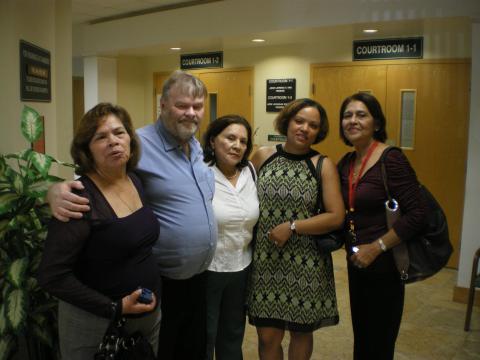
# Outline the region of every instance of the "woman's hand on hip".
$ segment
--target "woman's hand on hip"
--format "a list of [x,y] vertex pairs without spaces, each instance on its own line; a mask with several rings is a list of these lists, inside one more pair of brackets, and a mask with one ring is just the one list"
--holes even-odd
[[289,221],[284,223],[280,224],[275,227],[270,231],[268,232],[268,236],[269,240],[273,242],[277,247],[283,247],[289,239],[292,234],[292,230],[290,230],[290,225]]
[[133,292],[122,299],[122,314],[138,314],[151,311],[155,308],[156,302],[156,298],[154,294],[152,294],[154,300],[150,304],[146,304],[138,302],[138,299],[142,291],[141,289],[138,289]]

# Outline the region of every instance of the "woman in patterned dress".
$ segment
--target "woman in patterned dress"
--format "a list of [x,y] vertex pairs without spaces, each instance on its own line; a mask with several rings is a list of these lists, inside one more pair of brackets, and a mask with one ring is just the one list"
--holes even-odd
[[[321,184],[317,183],[315,167],[320,157],[319,153],[311,149],[311,145],[318,143],[324,139],[328,132],[328,120],[325,110],[321,105],[310,99],[298,99],[287,105],[279,114],[275,121],[276,130],[287,137],[286,143],[272,147],[262,147],[254,154],[252,161],[259,175],[257,185],[260,204],[260,212],[252,265],[251,281],[248,298],[248,310],[249,322],[256,327],[259,340],[259,355],[261,359],[283,359],[282,340],[286,329],[290,332],[289,359],[310,359],[313,347],[313,331],[321,327],[338,324],[338,316],[331,254],[319,254],[311,235],[329,232],[342,226],[344,218],[344,207],[340,191],[338,174],[335,166],[329,158],[324,159],[321,174]],[[324,213],[316,215],[316,197],[319,185],[323,187]]]

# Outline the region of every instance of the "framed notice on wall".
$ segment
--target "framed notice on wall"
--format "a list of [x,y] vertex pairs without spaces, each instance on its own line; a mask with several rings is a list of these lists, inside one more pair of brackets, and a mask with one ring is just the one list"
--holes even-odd
[[23,40],[20,40],[20,81],[21,101],[51,102],[51,59],[49,51],[27,42]]
[[296,79],[267,79],[267,84],[266,82],[267,89],[266,93],[267,97],[266,102],[266,112],[280,112],[286,104],[292,101],[296,98]]

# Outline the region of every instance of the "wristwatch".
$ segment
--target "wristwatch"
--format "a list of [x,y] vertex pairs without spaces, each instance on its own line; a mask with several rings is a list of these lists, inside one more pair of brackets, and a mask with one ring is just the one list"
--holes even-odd
[[379,238],[378,241],[378,243],[382,251],[385,252],[387,251],[387,247],[384,243],[382,238]]
[[290,220],[290,230],[293,232],[291,233],[296,233],[296,225],[294,220]]

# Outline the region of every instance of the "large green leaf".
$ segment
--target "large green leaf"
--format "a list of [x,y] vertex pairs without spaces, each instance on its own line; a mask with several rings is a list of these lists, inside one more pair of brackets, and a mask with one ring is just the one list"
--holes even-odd
[[4,304],[1,304],[0,307],[0,338],[3,337],[3,336],[7,329],[7,324],[5,316],[4,307],[5,309]]
[[9,335],[0,337],[0,360],[6,360],[10,359],[10,355],[13,350],[15,346],[15,342],[12,336]]
[[[38,288],[38,284],[37,280],[33,277],[29,277],[26,281],[26,288],[29,292],[33,292],[34,291]],[[36,271],[38,267],[38,265],[35,267],[32,266],[31,269],[32,271]]]
[[4,284],[2,290],[2,294],[1,298],[5,301],[4,299],[6,299],[11,287],[11,285],[7,282],[4,279],[3,284]]
[[6,167],[6,159],[5,161],[4,155],[0,154],[0,174],[4,172]]
[[35,230],[40,230],[44,227],[43,226],[36,212],[32,207],[29,212],[30,220],[30,221],[33,225]]
[[30,159],[34,165],[37,170],[45,177],[47,176],[52,163],[52,159],[50,156],[35,152],[31,152]]
[[52,161],[58,163],[58,164],[63,166],[70,167],[74,168],[78,166],[74,164],[61,161],[52,157]]
[[0,244],[3,237],[8,230],[9,219],[3,219],[1,220],[0,221]]
[[7,178],[0,175],[0,193],[10,192],[13,191],[11,182]]
[[15,174],[13,184],[14,189],[16,193],[20,195],[23,193],[24,187],[24,183],[23,179],[19,174]]
[[27,140],[27,141],[32,142],[38,140],[43,131],[43,125],[38,112],[32,108],[28,107],[29,106],[24,106],[21,116],[21,127],[22,133]]
[[40,341],[52,349],[54,340],[52,335],[51,332],[51,328],[47,326],[43,326],[41,327],[35,324],[34,323],[31,327],[34,336]]
[[53,184],[59,181],[51,179],[50,178],[49,176],[47,179],[34,182],[34,183],[28,185],[28,189],[27,187],[26,192],[28,196],[35,197],[40,197],[44,196],[49,187]]
[[0,194],[0,215],[2,215],[10,211],[15,207],[16,203],[19,198],[19,194],[9,192],[7,193]]
[[32,149],[28,148],[29,149],[25,149],[19,152],[18,154],[22,160],[28,160],[29,157],[31,152],[33,151]]
[[25,280],[25,274],[28,267],[28,258],[24,257],[25,258],[17,259],[11,263],[7,272],[7,278],[12,285],[17,288],[20,288]]
[[24,289],[15,289],[6,295],[6,299],[5,314],[8,322],[13,331],[17,333],[21,331],[25,324],[26,317],[27,313],[27,295]]

